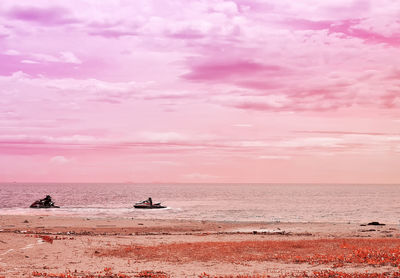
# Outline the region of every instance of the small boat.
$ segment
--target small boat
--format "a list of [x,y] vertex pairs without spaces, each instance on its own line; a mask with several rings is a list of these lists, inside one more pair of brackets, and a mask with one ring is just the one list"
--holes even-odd
[[61,208],[58,206],[56,206],[49,195],[47,195],[46,198],[42,199],[36,201],[30,205],[30,208]]
[[160,209],[165,208],[167,207],[160,204],[162,203],[152,203],[151,198],[147,199],[149,200],[142,201],[134,204],[133,208],[144,209]]

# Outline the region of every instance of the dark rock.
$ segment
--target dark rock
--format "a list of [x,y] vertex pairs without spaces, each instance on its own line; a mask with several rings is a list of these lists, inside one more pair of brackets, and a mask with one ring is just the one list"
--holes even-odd
[[373,221],[375,222],[371,222],[366,225],[369,225],[382,226],[386,225],[378,222]]

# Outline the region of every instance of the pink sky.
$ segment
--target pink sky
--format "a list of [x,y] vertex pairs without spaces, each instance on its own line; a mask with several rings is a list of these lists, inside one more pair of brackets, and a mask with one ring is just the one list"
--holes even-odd
[[2,0],[0,6],[0,182],[227,182],[400,183],[400,2],[388,0],[304,0],[298,1],[216,0],[54,1],[18,1]]

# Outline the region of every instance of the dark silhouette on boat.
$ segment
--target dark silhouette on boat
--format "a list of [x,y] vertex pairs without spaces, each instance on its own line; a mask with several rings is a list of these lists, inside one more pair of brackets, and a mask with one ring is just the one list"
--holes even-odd
[[161,205],[161,203],[153,203],[151,198],[150,196],[147,200],[139,202],[134,204],[134,208],[143,209],[157,209],[166,208],[166,207]]
[[52,200],[50,195],[48,195],[44,198],[36,201],[30,205],[30,208],[61,208],[58,206],[56,206]]

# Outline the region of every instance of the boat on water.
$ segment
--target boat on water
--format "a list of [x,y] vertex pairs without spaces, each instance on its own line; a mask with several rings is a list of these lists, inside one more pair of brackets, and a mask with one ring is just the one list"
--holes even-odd
[[49,195],[48,195],[43,199],[37,200],[30,205],[30,208],[60,208],[60,207],[55,205],[55,203],[54,203]]
[[139,209],[160,209],[165,208],[167,207],[160,204],[162,203],[153,203],[151,198],[148,198],[147,200],[135,203],[133,207]]

